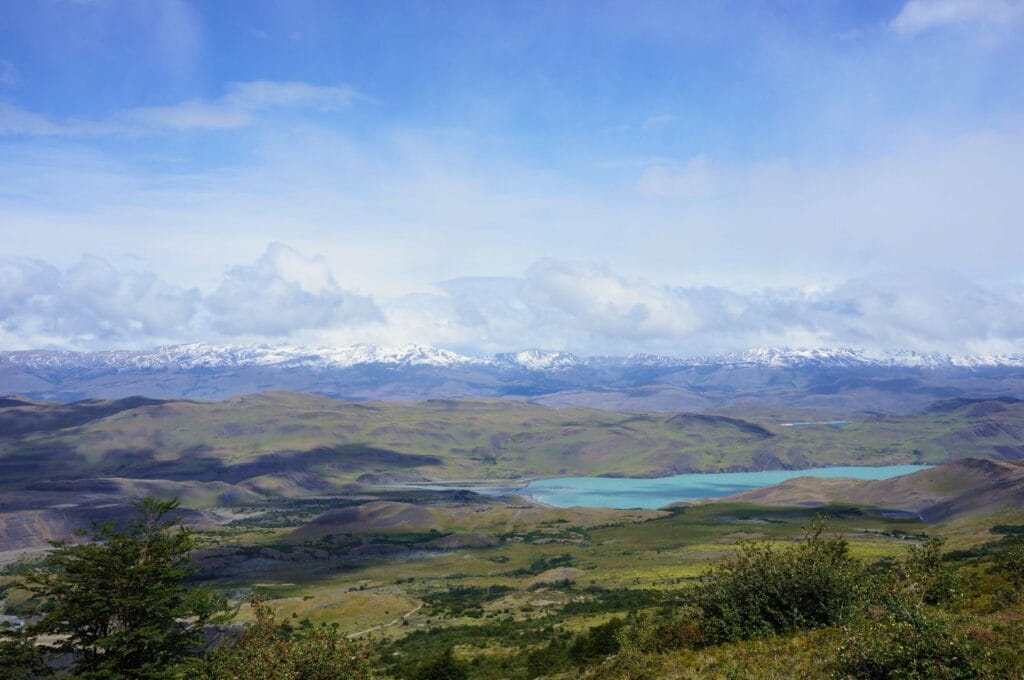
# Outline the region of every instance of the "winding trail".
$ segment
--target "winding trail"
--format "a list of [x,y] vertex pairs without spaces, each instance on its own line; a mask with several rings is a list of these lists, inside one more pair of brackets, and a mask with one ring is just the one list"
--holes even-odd
[[394,619],[388,623],[382,624],[346,635],[348,639],[352,639],[362,635],[396,625],[404,619],[406,619],[423,608],[425,603],[421,602],[418,606],[401,616]]

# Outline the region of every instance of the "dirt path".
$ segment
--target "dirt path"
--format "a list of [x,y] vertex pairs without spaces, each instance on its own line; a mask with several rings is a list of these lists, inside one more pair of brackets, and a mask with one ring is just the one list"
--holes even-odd
[[388,623],[382,624],[346,635],[348,639],[352,639],[362,635],[396,625],[404,619],[406,619],[423,608],[424,603],[420,603],[418,606],[400,617],[398,617]]

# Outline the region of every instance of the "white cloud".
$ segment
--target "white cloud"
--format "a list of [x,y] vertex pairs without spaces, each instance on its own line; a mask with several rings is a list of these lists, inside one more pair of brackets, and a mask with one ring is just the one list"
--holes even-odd
[[279,243],[272,243],[254,264],[230,268],[218,288],[204,300],[211,317],[211,325],[215,330],[228,335],[254,335],[274,337],[285,337],[295,332],[313,329],[333,328],[353,323],[358,324],[383,320],[381,312],[369,297],[342,290],[336,282],[323,256],[308,258],[291,248]]
[[913,35],[936,28],[960,25],[977,25],[999,27],[1004,27],[1024,18],[1024,3],[1019,0],[909,0],[890,24],[891,28],[900,34]]
[[280,342],[297,333],[383,321],[382,314],[370,298],[341,289],[321,256],[308,258],[283,244],[273,243],[253,265],[236,266],[228,269],[218,287],[206,296],[195,288],[187,289],[164,281],[152,272],[119,269],[103,258],[88,255],[64,270],[37,259],[0,258],[0,330],[4,338],[21,346],[111,347],[142,346],[214,337],[246,336]]
[[938,273],[891,274],[850,280],[836,285],[809,285],[802,288],[779,288],[742,292],[714,286],[670,286],[618,275],[606,267],[546,259],[531,266],[522,277],[453,279],[440,285],[440,293],[399,300],[387,308],[392,342],[431,342],[483,353],[537,346],[586,353],[626,354],[641,351],[680,355],[738,350],[759,346],[850,346],[881,350],[905,348],[929,351],[988,353],[1020,351],[1024,340],[1024,295],[1020,286],[984,287],[964,278]]
[[308,257],[283,244],[273,242],[253,264],[231,267],[208,293],[171,284],[148,272],[122,270],[95,256],[86,257],[64,270],[37,260],[0,260],[0,336],[7,346],[133,347],[194,340],[347,345],[362,342],[389,344],[424,343],[480,354],[534,347],[565,349],[584,354],[624,354],[648,352],[676,355],[723,352],[758,346],[849,346],[865,348],[980,353],[1020,352],[1024,343],[1024,285],[984,286],[963,277],[931,272],[902,273],[852,279],[838,284],[740,291],[714,286],[674,286],[619,274],[604,265],[541,259],[516,277],[466,277],[443,282],[430,292],[412,292],[378,302],[340,287],[325,257]]
[[44,116],[32,113],[11,105],[0,102],[0,135],[27,135],[52,136],[66,134],[68,129],[67,125],[56,122]]
[[0,102],[0,135],[67,136],[93,136],[115,134],[145,135],[170,130],[219,130],[241,128],[252,124],[259,113],[277,109],[334,112],[345,110],[355,99],[366,98],[347,86],[325,86],[296,82],[253,81],[228,84],[224,96],[213,100],[192,99],[165,106],[137,107],[116,112],[104,118],[92,120],[72,119],[58,120]]
[[[113,115],[109,129],[112,131],[120,129],[137,133],[145,131],[202,129],[212,130],[237,128],[246,126],[253,122],[249,110],[225,105],[221,102],[205,102],[201,100],[190,100],[172,106],[142,107],[128,110]],[[79,127],[83,131],[88,135],[88,129]]]
[[23,343],[31,343],[39,338],[60,339],[60,344],[71,346],[90,346],[96,344],[151,342],[182,337],[197,310],[198,292],[166,283],[150,273],[118,271],[102,258],[87,255],[65,272],[38,260],[7,259],[0,262],[0,324],[6,335],[20,338]]
[[649,130],[669,125],[675,121],[675,116],[668,113],[662,113],[649,116],[641,125],[642,130]]
[[354,100],[365,97],[346,85],[330,86],[313,85],[302,82],[251,81],[247,82],[229,84],[224,99],[225,104],[245,110],[257,110],[273,108],[306,108],[324,111],[339,111],[348,108]]
[[705,155],[698,155],[679,165],[660,163],[653,164],[644,170],[637,182],[638,189],[644,196],[664,198],[681,198],[688,199],[706,197],[715,190],[715,175]]
[[7,60],[0,59],[0,86],[11,86],[17,84],[19,81],[19,74],[14,64]]

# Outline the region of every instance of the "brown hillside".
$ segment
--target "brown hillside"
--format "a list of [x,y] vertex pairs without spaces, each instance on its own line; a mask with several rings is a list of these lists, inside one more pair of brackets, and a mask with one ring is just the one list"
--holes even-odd
[[765,505],[792,505],[815,506],[838,503],[912,512],[927,521],[941,521],[955,517],[984,514],[1008,507],[1024,507],[1024,466],[1009,462],[968,458],[907,475],[885,480],[869,481],[850,479],[825,479],[801,477],[776,485],[730,496],[727,500]]

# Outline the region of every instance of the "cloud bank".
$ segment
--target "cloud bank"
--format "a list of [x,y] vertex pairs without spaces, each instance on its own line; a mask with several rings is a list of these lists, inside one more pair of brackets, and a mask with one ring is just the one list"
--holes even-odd
[[205,294],[194,288],[185,288],[162,280],[152,272],[120,270],[101,257],[89,255],[65,270],[36,259],[0,259],[0,338],[6,345],[20,347],[140,347],[210,336],[281,341],[311,330],[336,329],[383,320],[380,311],[369,297],[341,289],[321,258],[308,258],[281,243],[272,243],[253,264],[229,267],[217,289]]
[[781,288],[742,292],[714,286],[672,286],[618,274],[608,266],[548,259],[536,262],[518,277],[466,277],[441,282],[428,291],[411,292],[379,301],[342,287],[324,257],[305,255],[282,243],[272,243],[254,263],[229,267],[217,286],[206,292],[165,282],[152,273],[120,270],[92,255],[64,270],[39,260],[0,260],[0,337],[8,347],[142,347],[197,339],[281,344],[428,343],[480,354],[532,347],[564,349],[584,354],[627,354],[641,351],[680,355],[739,350],[757,346],[851,346],[872,349],[909,349],[963,353],[1019,352],[1024,344],[1024,286],[987,286],[950,274],[917,272],[853,279],[831,287]]

